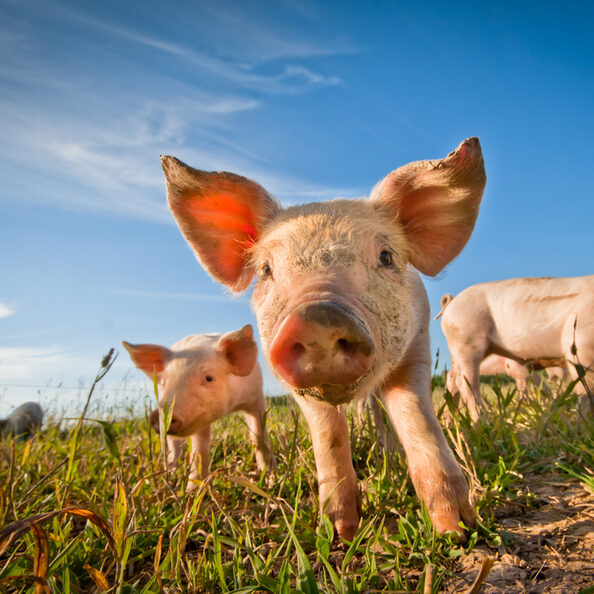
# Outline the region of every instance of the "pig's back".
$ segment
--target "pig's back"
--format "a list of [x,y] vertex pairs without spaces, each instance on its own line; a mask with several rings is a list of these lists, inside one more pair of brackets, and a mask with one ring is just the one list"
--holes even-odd
[[594,275],[583,277],[554,278],[550,277],[513,279],[482,284],[483,292],[491,310],[498,317],[505,317],[516,320],[525,319],[534,322],[538,321],[553,320],[561,316],[566,316],[574,312],[581,312],[585,306],[594,304]]
[[507,350],[523,358],[555,357],[562,355],[565,346],[563,342],[564,332],[568,324],[572,324],[577,315],[579,326],[589,325],[594,322],[594,276],[582,277],[554,278],[524,278],[493,282],[479,285],[488,310],[493,320],[493,339]]

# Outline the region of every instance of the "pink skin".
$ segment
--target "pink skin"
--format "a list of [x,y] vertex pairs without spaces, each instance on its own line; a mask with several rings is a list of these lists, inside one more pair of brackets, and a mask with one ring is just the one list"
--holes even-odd
[[[454,298],[448,295],[442,298],[441,327],[447,339],[453,363],[448,379],[448,389],[453,393],[458,392],[468,407],[472,419],[477,421],[484,407],[479,392],[479,365],[488,354],[494,353],[521,363],[539,361],[542,366],[553,365],[560,359],[567,360],[569,373],[572,378],[578,377],[572,362],[580,363],[587,368],[586,382],[591,393],[594,389],[594,275],[584,277],[562,278],[522,278],[478,284],[466,289]],[[580,395],[580,409],[585,414],[591,414],[593,404],[582,384],[577,384],[576,390]],[[577,356],[571,351],[575,340]]]
[[439,533],[454,531],[464,538],[459,522],[474,524],[474,513],[469,503],[467,483],[435,417],[430,394],[429,305],[418,271],[435,276],[461,251],[473,229],[486,179],[478,138],[470,138],[443,160],[413,162],[392,172],[376,186],[368,200],[337,200],[282,209],[261,186],[251,180],[226,172],[204,172],[191,168],[172,157],[162,157],[167,184],[169,204],[181,230],[201,263],[211,275],[235,292],[246,289],[255,275],[257,279],[252,301],[266,358],[279,378],[289,386],[309,425],[317,467],[321,502],[341,538],[352,539],[359,523],[360,499],[352,462],[346,422],[337,406],[376,391],[380,396],[406,451],[412,480]]
[[194,481],[206,476],[209,466],[209,448],[212,422],[230,413],[240,410],[244,412],[250,436],[256,450],[256,461],[259,469],[275,470],[276,464],[264,425],[265,411],[261,370],[257,360],[257,349],[251,325],[246,325],[242,329],[224,334],[190,335],[180,340],[169,349],[160,345],[122,343],[129,353],[135,365],[151,378],[156,374],[160,390],[159,410],[152,411],[150,418],[151,426],[159,432],[159,415],[165,404],[173,407],[167,438],[169,452],[167,462],[172,468],[176,465],[187,439],[191,439],[192,456],[188,489],[194,489]]

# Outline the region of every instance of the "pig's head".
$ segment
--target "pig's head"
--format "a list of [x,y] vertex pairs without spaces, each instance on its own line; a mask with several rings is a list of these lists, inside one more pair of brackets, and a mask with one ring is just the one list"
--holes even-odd
[[[159,410],[164,410],[165,403],[173,407],[168,433],[180,437],[188,436],[222,416],[229,396],[228,375],[247,376],[252,372],[257,360],[257,346],[254,339],[252,325],[246,325],[242,329],[221,335],[192,335],[182,339],[169,348],[153,344],[138,344],[122,343],[129,353],[135,365],[152,379],[156,377],[159,387]],[[150,424],[155,430],[159,431],[159,411],[155,410],[150,415]]]
[[337,404],[348,401],[379,384],[401,357],[408,339],[411,298],[409,266],[433,277],[462,250],[474,227],[486,179],[479,141],[470,137],[443,160],[413,162],[394,171],[376,185],[368,200],[334,200],[283,209],[258,183],[228,172],[205,172],[194,169],[172,157],[161,158],[167,184],[169,205],[181,230],[204,268],[215,278],[236,293],[247,288],[255,275],[257,279],[252,300],[266,357],[277,375],[298,393]]
[[8,419],[0,419],[0,436],[1,438],[5,438],[9,435],[10,435],[12,427]]

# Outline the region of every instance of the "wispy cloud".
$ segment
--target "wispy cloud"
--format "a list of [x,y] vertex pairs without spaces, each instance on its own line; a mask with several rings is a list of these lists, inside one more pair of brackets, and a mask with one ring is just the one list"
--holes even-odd
[[[226,169],[256,179],[285,203],[362,193],[313,183],[277,169],[263,142],[255,147],[239,119],[247,112],[262,110],[271,99],[268,94],[305,92],[343,84],[339,76],[320,73],[315,66],[295,63],[300,60],[352,51],[345,42],[316,41],[261,24],[256,15],[225,11],[214,3],[197,6],[203,33],[200,47],[181,34],[174,42],[171,29],[162,38],[145,32],[139,24],[120,25],[66,4],[53,3],[41,17],[0,22],[0,44],[13,59],[0,65],[0,76],[7,91],[0,100],[3,143],[0,149],[0,174],[6,181],[2,194],[15,201],[42,201],[65,209],[103,211],[139,218],[172,223],[164,198],[164,184],[158,161],[159,154],[173,154],[202,169]],[[74,21],[77,34],[64,47],[49,27],[46,35],[40,29],[58,19]],[[161,67],[150,70],[145,51],[141,62],[131,45],[154,50]],[[93,74],[89,74],[85,51],[95,56]],[[93,54],[101,46],[101,60]]]
[[[223,10],[214,3],[203,3],[194,18],[200,22],[204,40],[210,44],[208,50],[199,51],[187,44],[148,34],[136,28],[122,26],[96,16],[65,6],[61,10],[71,18],[89,27],[97,29],[112,37],[116,37],[172,56],[204,71],[214,78],[223,79],[242,88],[264,93],[294,93],[316,86],[329,86],[343,83],[340,77],[318,73],[300,65],[288,65],[270,69],[265,74],[260,67],[264,64],[277,64],[285,60],[305,59],[356,52],[354,47],[342,41],[327,41],[323,43],[311,39],[296,37],[294,33],[287,32],[285,36],[273,33],[274,27],[264,27],[248,13],[242,13],[240,5],[231,10]],[[214,38],[209,38],[208,31],[218,31]]]
[[0,303],[0,318],[8,317],[15,314],[16,310],[12,307],[8,305],[1,302]]
[[292,66],[290,65],[286,67],[285,72],[286,77],[302,77],[309,83],[313,85],[331,85],[342,84],[342,79],[336,76],[324,76],[313,72],[309,69],[302,66]]
[[56,377],[60,375],[65,367],[79,369],[80,360],[68,353],[68,351],[60,347],[0,347],[0,376],[3,382],[9,383],[26,380],[32,377]]

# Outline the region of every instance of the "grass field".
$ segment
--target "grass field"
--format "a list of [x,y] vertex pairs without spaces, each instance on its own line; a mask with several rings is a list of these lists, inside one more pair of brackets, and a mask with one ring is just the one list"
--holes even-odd
[[[175,474],[165,472],[161,439],[149,430],[146,418],[123,418],[120,410],[102,410],[100,423],[91,405],[83,422],[75,423],[54,416],[33,440],[2,442],[0,478],[0,590],[11,592],[335,592],[469,592],[482,567],[486,574],[492,559],[495,563],[482,586],[482,592],[594,592],[594,428],[591,421],[577,419],[575,396],[568,390],[534,393],[521,400],[513,384],[495,381],[486,387],[489,411],[475,428],[463,413],[455,413],[446,433],[466,473],[481,521],[464,546],[436,536],[408,478],[406,461],[398,451],[386,454],[379,445],[371,420],[350,418],[353,461],[360,480],[364,514],[354,542],[336,542],[330,523],[320,516],[314,460],[307,428],[291,398],[269,399],[268,427],[279,465],[277,476],[259,475],[242,417],[234,414],[214,425],[211,473],[189,497],[185,495],[187,460]],[[440,414],[445,403],[436,377],[435,402]]]

